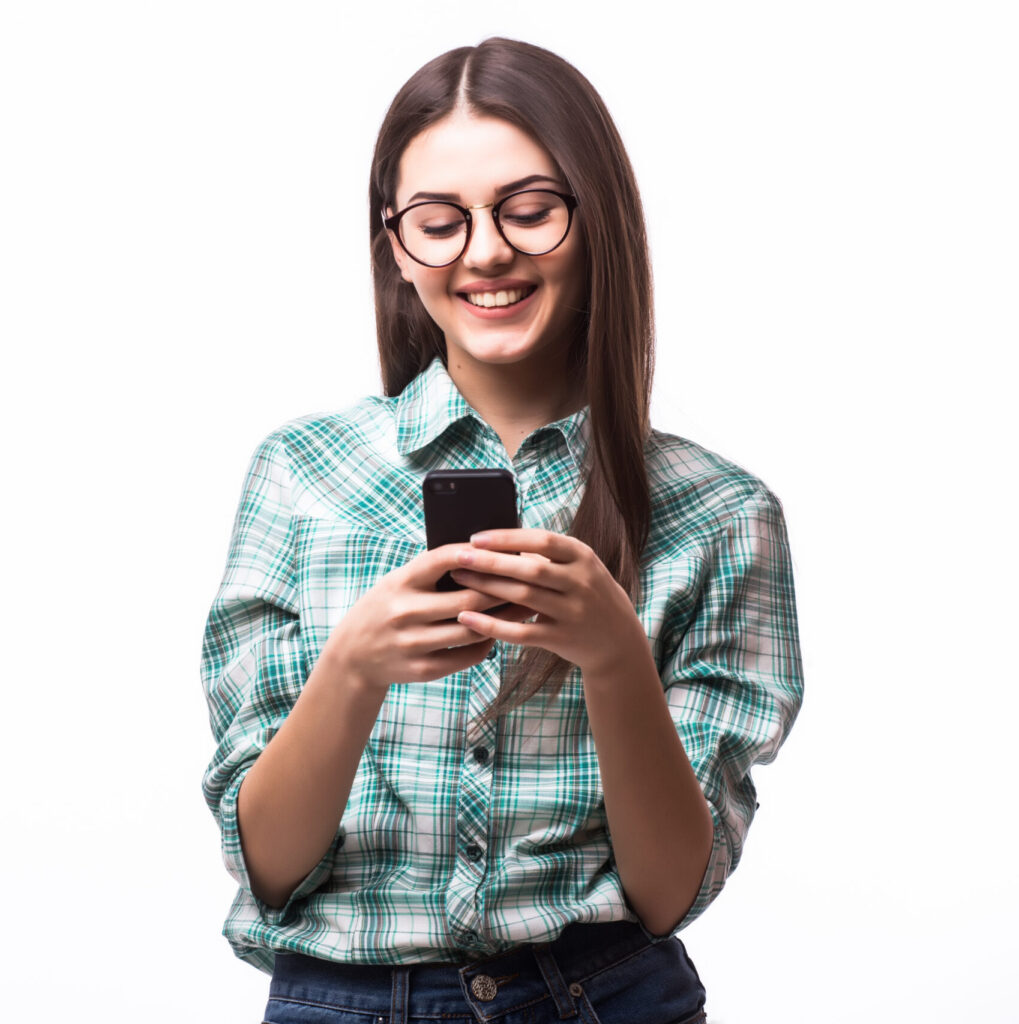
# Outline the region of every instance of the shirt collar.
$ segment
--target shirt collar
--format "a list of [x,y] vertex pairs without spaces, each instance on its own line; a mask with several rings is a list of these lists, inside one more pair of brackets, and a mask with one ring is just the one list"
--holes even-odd
[[[430,444],[443,434],[448,427],[462,419],[469,417],[486,426],[480,415],[468,403],[456,386],[439,356],[435,356],[427,368],[407,384],[396,400],[396,446],[401,455],[406,456]],[[562,435],[578,470],[583,466],[590,439],[589,405],[546,426],[540,430],[558,430]]]
[[428,445],[436,439],[452,424],[466,417],[481,419],[457,389],[439,356],[435,356],[427,368],[410,381],[396,399],[397,449],[403,457]]

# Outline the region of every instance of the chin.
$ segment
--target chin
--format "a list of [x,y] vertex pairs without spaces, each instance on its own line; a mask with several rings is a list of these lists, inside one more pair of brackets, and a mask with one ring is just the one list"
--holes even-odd
[[545,346],[536,346],[528,341],[507,340],[505,341],[491,341],[483,343],[472,343],[450,346],[447,342],[447,350],[459,351],[477,362],[495,364],[510,364],[523,362],[536,357],[550,354]]

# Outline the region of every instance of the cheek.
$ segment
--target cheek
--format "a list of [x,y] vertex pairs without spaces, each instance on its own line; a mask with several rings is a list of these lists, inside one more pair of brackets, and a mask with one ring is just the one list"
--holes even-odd
[[576,309],[586,304],[587,281],[585,264],[582,253],[572,254],[560,269],[557,282],[565,303],[572,308]]
[[562,261],[559,271],[560,284],[564,292],[572,298],[580,297],[585,291],[587,283],[586,256],[584,247],[580,238],[569,237],[563,247],[569,246],[569,250],[562,252]]
[[450,301],[456,301],[450,297],[447,291],[447,283],[448,279],[446,275],[431,274],[427,273],[416,274],[410,279],[420,300],[429,314],[436,322],[440,323],[448,313]]

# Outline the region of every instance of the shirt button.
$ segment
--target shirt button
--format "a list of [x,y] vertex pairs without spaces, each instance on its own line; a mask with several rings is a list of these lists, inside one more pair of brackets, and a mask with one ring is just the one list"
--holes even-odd
[[489,752],[487,748],[483,746],[478,746],[473,751],[473,758],[480,764],[485,764],[488,760],[489,756]]
[[480,860],[483,854],[481,847],[474,843],[470,843],[466,848],[465,852],[469,859],[476,862],[476,861]]
[[496,659],[499,655],[499,651],[497,643],[495,644],[486,655],[486,660],[492,660]]

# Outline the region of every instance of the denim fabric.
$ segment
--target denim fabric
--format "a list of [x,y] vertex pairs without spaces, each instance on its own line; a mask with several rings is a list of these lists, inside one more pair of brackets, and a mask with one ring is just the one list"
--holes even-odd
[[503,954],[458,965],[411,964],[399,966],[337,964],[297,954],[277,954],[265,1019],[270,1024],[542,1024],[571,1020],[579,1024],[703,1024],[705,991],[680,939],[652,939],[635,923],[619,922],[608,924],[571,924],[555,942],[520,946]]

